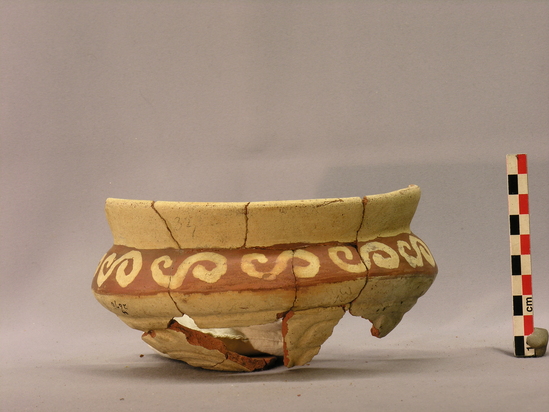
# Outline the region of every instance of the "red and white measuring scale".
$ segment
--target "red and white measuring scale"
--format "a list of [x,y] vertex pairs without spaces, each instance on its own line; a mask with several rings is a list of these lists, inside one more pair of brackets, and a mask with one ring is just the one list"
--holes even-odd
[[515,357],[529,357],[536,356],[535,349],[527,343],[527,337],[534,332],[534,321],[531,254],[530,249],[530,225],[527,158],[526,154],[514,154],[506,156],[508,183],[508,196],[510,243],[513,307],[513,325]]

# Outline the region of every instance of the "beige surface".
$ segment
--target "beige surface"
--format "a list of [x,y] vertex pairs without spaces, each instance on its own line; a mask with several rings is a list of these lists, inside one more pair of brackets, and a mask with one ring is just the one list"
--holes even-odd
[[147,249],[177,248],[178,246],[167,227],[165,221],[154,209],[152,201],[113,199],[110,198],[106,200],[105,209],[113,237],[114,244],[138,248]]
[[287,332],[284,337],[285,365],[289,367],[304,365],[311,360],[320,350],[321,345],[330,337],[335,326],[343,316],[345,312],[342,307],[332,307],[328,308],[316,308],[300,311],[290,312],[285,320],[283,328],[287,328]]
[[296,243],[317,243],[338,241],[343,242],[352,242],[356,240],[356,234],[360,225],[363,211],[362,200],[358,198],[348,198],[344,199],[322,199],[291,201],[265,202],[252,202],[248,207],[248,233],[246,243],[246,247],[263,247],[281,244]]
[[379,337],[384,337],[396,327],[406,312],[407,312],[415,305],[418,298],[423,295],[433,282],[432,276],[426,277],[413,276],[393,279],[386,277],[374,277],[369,279],[365,287],[361,292],[359,296],[351,305],[349,311],[353,316],[360,316],[371,321],[373,326],[379,333]]
[[407,188],[388,193],[367,196],[363,199],[357,198],[316,199],[288,201],[199,203],[188,202],[148,201],[116,199],[108,199],[106,205],[107,217],[112,231],[115,244],[146,249],[159,249],[168,247],[187,248],[219,248],[264,247],[287,244],[315,244],[329,242],[349,243],[370,240],[380,236],[391,236],[401,233],[408,233],[421,193],[419,187],[412,185]]
[[154,203],[155,209],[163,218],[180,249],[191,248],[238,248],[244,245],[246,237],[246,211],[247,203],[238,202],[230,203],[186,203],[158,201]]
[[143,340],[161,353],[166,354],[172,358],[183,360],[192,366],[208,369],[225,370],[244,370],[238,365],[230,365],[227,369],[221,365],[227,360],[224,354],[216,350],[203,348],[202,346],[193,345],[188,342],[183,333],[168,329],[162,329],[154,332],[154,336],[150,334],[143,335]]
[[364,220],[358,233],[358,241],[368,241],[380,236],[388,237],[396,235],[400,233],[409,233],[411,221],[415,213],[422,192],[418,186],[412,185],[405,189],[385,194],[365,196]]
[[298,287],[295,301],[293,307],[295,310],[299,310],[320,307],[329,307],[346,305],[356,298],[364,287],[366,283],[366,277],[335,283],[328,283],[305,287]]
[[235,202],[204,203],[108,199],[106,205],[107,217],[112,231],[115,244],[145,249],[178,248],[219,248],[266,247],[276,245],[297,243],[354,242],[363,217],[363,208],[362,199],[358,198],[254,202],[247,203]]
[[166,328],[172,318],[182,315],[170,297],[168,293],[159,293],[155,295],[143,296],[113,295],[105,295],[94,293],[95,298],[107,309],[115,314],[126,324],[132,328],[140,330],[145,332],[152,329],[159,329]]
[[197,293],[188,295],[182,293],[172,292],[172,298],[183,312],[192,318],[200,328],[226,328],[267,324],[277,321],[279,314],[287,312],[291,308],[295,298],[295,289],[273,290],[264,293],[258,293],[254,291],[227,291],[218,293],[202,294]]

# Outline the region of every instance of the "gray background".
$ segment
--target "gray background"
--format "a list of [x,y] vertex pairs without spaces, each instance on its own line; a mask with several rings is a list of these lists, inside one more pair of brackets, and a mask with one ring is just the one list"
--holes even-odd
[[[505,157],[508,152],[529,154],[536,326],[549,328],[549,135],[549,1],[12,1],[0,0],[1,265],[0,410],[238,410],[243,411],[424,410],[469,411],[545,410],[549,401],[549,358],[514,359],[512,347]],[[346,315],[316,358],[308,365],[289,370],[282,368],[251,374],[215,373],[157,357],[140,339],[140,332],[131,330],[96,302],[89,290],[96,264],[113,242],[102,210],[106,197],[184,201],[242,201],[357,196],[393,191],[413,183],[422,186],[423,197],[411,228],[429,245],[441,269],[434,285],[390,335],[381,340],[369,336],[369,322]]]

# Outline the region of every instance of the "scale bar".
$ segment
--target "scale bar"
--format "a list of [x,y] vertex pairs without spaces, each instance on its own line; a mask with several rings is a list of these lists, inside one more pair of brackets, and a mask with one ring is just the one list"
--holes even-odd
[[527,154],[514,154],[506,156],[508,183],[508,199],[511,267],[513,315],[513,325],[515,356],[520,357],[530,357],[535,356],[535,349],[530,347],[526,342],[526,337],[534,332],[532,285],[532,273],[530,249],[530,227]]

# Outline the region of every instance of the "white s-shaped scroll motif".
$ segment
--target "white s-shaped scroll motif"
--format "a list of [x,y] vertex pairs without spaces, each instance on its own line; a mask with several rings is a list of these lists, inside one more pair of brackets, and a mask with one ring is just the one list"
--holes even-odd
[[165,275],[160,267],[161,263],[164,268],[173,264],[172,259],[166,255],[158,258],[154,260],[151,266],[151,270],[152,276],[156,283],[163,287],[171,289],[176,289],[181,286],[191,266],[199,262],[211,262],[215,264],[215,268],[208,270],[203,264],[198,264],[193,268],[192,273],[194,277],[207,283],[215,283],[227,272],[227,259],[222,255],[212,252],[202,252],[190,256],[183,261],[177,269],[173,276]]
[[[142,256],[140,252],[136,250],[133,250],[116,259],[116,252],[103,259],[99,264],[97,278],[97,286],[99,287],[107,280],[114,270],[116,268],[118,268],[116,272],[116,282],[122,287],[127,287],[135,278],[141,269],[142,267]],[[132,261],[132,268],[130,273],[126,274],[126,269],[130,261]]]
[[345,246],[337,246],[329,248],[328,252],[331,259],[337,266],[346,271],[352,273],[361,273],[366,271],[365,265],[361,262],[354,264],[349,263],[342,260],[338,255],[340,252],[343,253],[345,258],[349,260],[353,259],[353,254],[350,248]]
[[[414,236],[410,236],[410,245],[406,242],[401,240],[397,242],[399,252],[406,260],[412,268],[420,267],[424,266],[423,257],[431,266],[435,266],[435,261],[430,251],[424,242],[418,238]],[[409,249],[413,249],[415,253],[415,256],[409,254],[407,250],[411,250]]]
[[268,259],[263,253],[254,253],[243,255],[241,262],[241,268],[243,272],[252,277],[267,280],[274,280],[287,267],[288,263],[293,257],[293,252],[290,250],[285,250],[276,259],[274,266],[269,272],[261,272],[257,270],[254,261],[261,263],[267,263]]
[[309,264],[306,266],[298,266],[294,264],[293,270],[297,278],[311,278],[315,277],[318,273],[320,269],[320,261],[318,257],[313,253],[303,249],[297,249],[294,253],[294,258],[298,258],[307,262]]
[[[372,253],[371,257],[375,265],[381,268],[390,269],[397,269],[400,263],[400,259],[396,251],[384,243],[378,242],[370,242],[363,245],[360,249],[360,254],[368,270],[370,270],[372,263],[370,259],[370,254]],[[384,254],[378,253],[374,252],[381,252]]]

